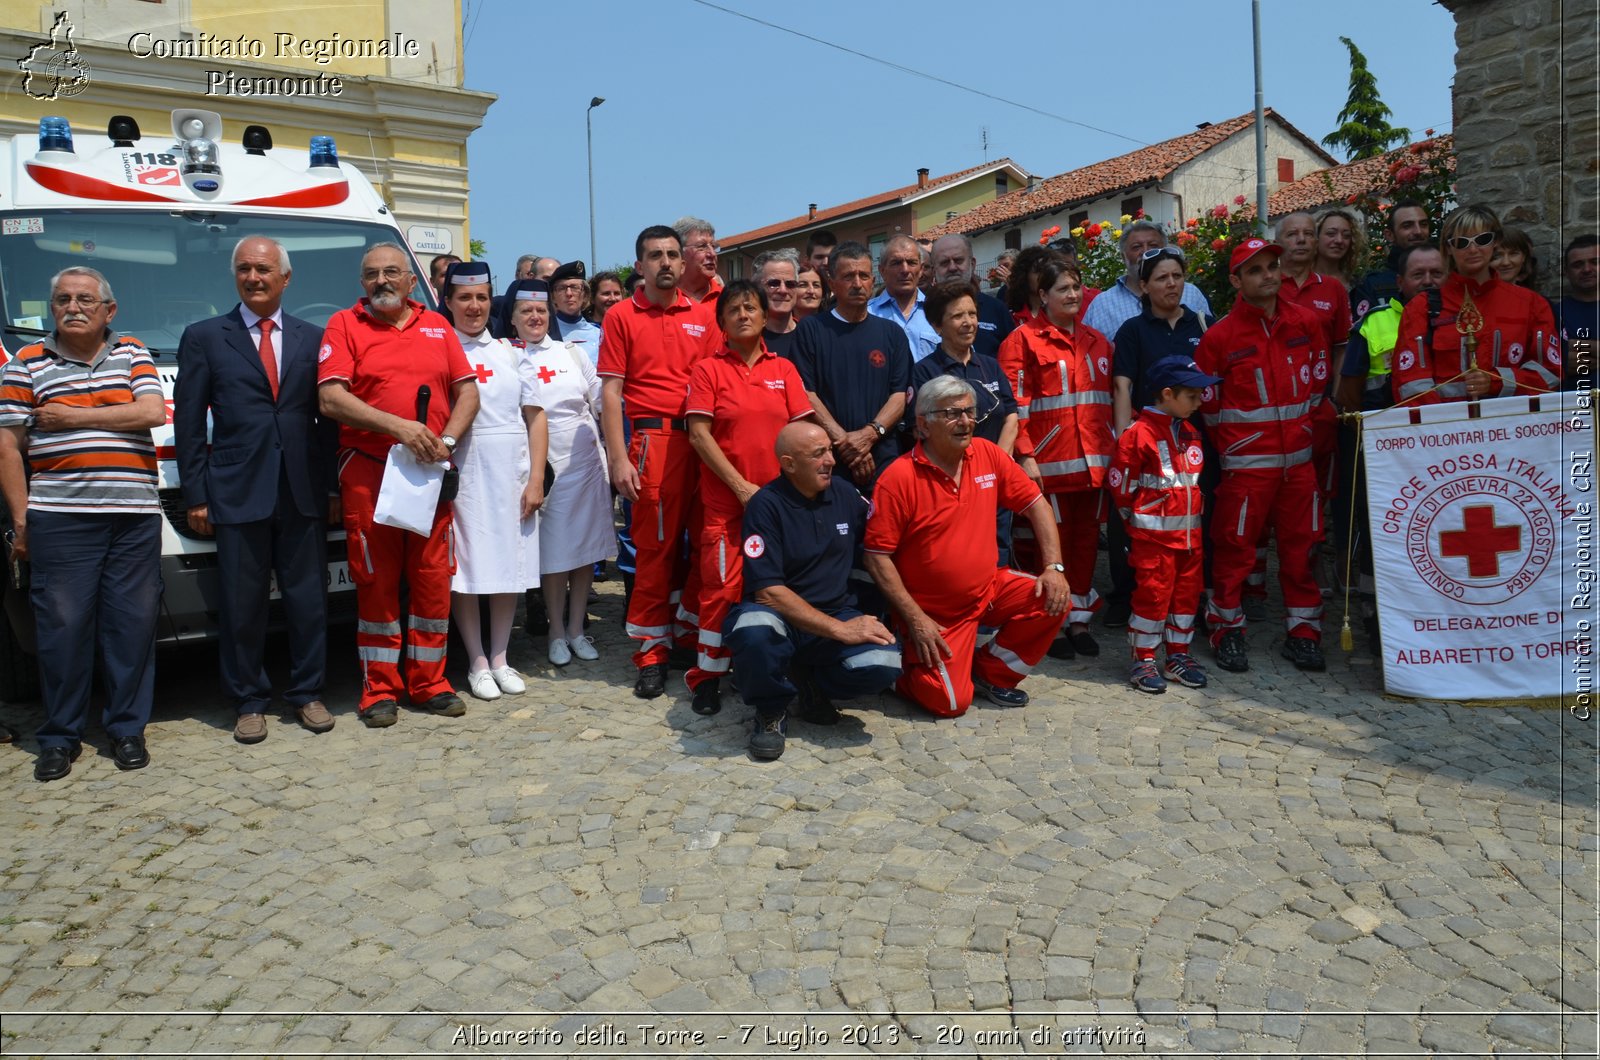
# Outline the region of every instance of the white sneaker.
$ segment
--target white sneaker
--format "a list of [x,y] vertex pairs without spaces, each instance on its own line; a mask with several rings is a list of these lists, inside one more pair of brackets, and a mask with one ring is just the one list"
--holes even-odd
[[518,695],[526,692],[526,684],[516,670],[507,666],[489,671],[495,683],[501,692],[510,695]]
[[586,635],[575,637],[570,643],[571,651],[577,658],[588,661],[597,660],[599,656],[591,638]]
[[500,697],[501,691],[490,670],[472,672],[468,673],[468,687],[473,696],[482,700],[493,700]]
[[565,639],[556,638],[550,640],[548,650],[548,658],[555,666],[564,666],[571,662],[572,654],[568,643]]

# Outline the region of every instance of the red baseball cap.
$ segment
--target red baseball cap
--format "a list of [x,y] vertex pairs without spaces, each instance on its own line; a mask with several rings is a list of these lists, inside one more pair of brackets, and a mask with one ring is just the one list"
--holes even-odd
[[1230,259],[1229,273],[1236,272],[1249,259],[1259,253],[1268,252],[1281,256],[1284,249],[1280,246],[1258,237],[1253,237],[1236,246],[1232,252]]

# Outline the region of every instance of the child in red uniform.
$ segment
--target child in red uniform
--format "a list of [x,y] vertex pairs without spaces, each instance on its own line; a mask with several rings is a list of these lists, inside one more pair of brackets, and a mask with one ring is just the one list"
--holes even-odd
[[[1137,574],[1128,634],[1133,660],[1129,681],[1139,691],[1158,695],[1166,690],[1166,677],[1194,688],[1206,686],[1207,675],[1189,653],[1202,581],[1202,497],[1198,486],[1203,457],[1198,432],[1186,422],[1200,407],[1205,389],[1220,383],[1219,377],[1203,374],[1191,359],[1174,357],[1160,361],[1149,370],[1150,387],[1159,395],[1153,407],[1147,406],[1122,435],[1107,481],[1114,502],[1127,527],[1130,541],[1130,564]],[[1155,664],[1155,651],[1165,628],[1166,662],[1164,677]]]

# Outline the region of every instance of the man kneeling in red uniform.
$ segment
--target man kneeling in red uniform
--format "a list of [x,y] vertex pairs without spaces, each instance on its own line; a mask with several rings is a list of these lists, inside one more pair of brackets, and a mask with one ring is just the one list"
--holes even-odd
[[[1044,655],[1065,620],[1069,594],[1053,514],[1039,490],[1014,461],[994,444],[974,436],[977,401],[969,383],[944,375],[922,386],[916,397],[917,430],[922,441],[886,469],[876,485],[864,542],[866,567],[896,613],[903,646],[903,671],[896,690],[936,715],[955,716],[966,712],[976,691],[1001,706],[1025,706],[1029,696],[1016,687]],[[999,504],[1028,516],[1045,570],[1037,577],[998,567],[994,523]],[[979,625],[999,628],[993,640],[978,652],[976,642]]]

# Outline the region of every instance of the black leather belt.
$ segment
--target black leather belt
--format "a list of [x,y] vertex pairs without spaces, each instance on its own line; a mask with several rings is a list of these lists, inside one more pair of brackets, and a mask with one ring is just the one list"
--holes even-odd
[[686,420],[676,418],[668,420],[660,418],[640,418],[631,420],[631,427],[635,430],[656,430],[665,428],[680,431],[686,431],[687,427]]

